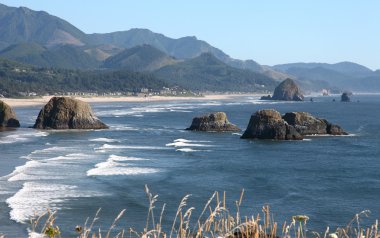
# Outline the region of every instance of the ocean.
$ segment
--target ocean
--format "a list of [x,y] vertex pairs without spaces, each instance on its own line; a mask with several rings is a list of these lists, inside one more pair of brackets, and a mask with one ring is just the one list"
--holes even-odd
[[[22,125],[20,129],[0,133],[0,232],[8,237],[27,237],[30,218],[49,209],[57,210],[57,224],[62,231],[62,237],[75,237],[75,225],[83,225],[87,217],[93,217],[100,207],[100,218],[96,224],[106,231],[121,209],[127,209],[117,229],[133,227],[140,232],[144,228],[149,205],[143,186],[148,185],[151,192],[159,195],[155,213],[159,214],[161,206],[165,203],[164,221],[165,227],[170,227],[181,198],[187,194],[191,194],[187,204],[196,208],[194,221],[214,191],[227,194],[227,205],[233,210],[242,190],[245,190],[241,213],[250,216],[261,212],[263,206],[268,204],[275,220],[281,223],[285,221],[290,222],[292,215],[309,215],[308,229],[323,232],[328,225],[331,231],[338,226],[344,226],[358,213],[367,209],[372,212],[361,224],[372,224],[380,215],[380,95],[354,95],[352,103],[341,103],[338,96],[318,97],[302,102],[279,102],[261,101],[256,97],[241,97],[229,100],[197,101],[93,103],[92,107],[98,117],[109,126],[109,130],[46,131],[30,129],[41,107],[14,108]],[[282,113],[293,111],[305,111],[339,125],[349,132],[350,136],[311,136],[302,141],[240,140],[241,133],[218,133],[194,132],[183,130],[191,124],[192,118],[210,112],[225,111],[230,121],[245,130],[251,115],[259,109],[275,109]]]

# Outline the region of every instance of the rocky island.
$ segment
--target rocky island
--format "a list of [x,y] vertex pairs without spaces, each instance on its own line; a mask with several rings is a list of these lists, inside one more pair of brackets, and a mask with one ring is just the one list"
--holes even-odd
[[292,126],[302,135],[322,135],[326,134],[335,135],[347,135],[348,133],[343,130],[340,126],[333,124],[324,119],[318,118],[313,116],[309,113],[305,112],[288,112],[282,117],[288,124]]
[[223,112],[214,112],[216,113],[212,113],[205,115],[193,118],[191,126],[185,130],[198,131],[203,131],[222,132],[233,132],[240,131],[240,129],[235,125],[230,123],[227,118],[226,114]]
[[276,87],[274,91],[273,96],[269,96],[271,95],[261,97],[261,100],[272,100],[291,101],[302,101],[304,100],[304,96],[302,95],[301,91],[296,83],[292,79],[288,78],[282,82]]
[[15,113],[11,107],[9,105],[2,101],[0,101],[0,129],[5,128],[20,127],[20,124],[17,118]]
[[352,93],[350,92],[343,92],[341,96],[341,102],[349,102],[351,101],[350,96],[352,96]]
[[286,140],[302,140],[303,136],[292,126],[287,123],[281,116],[279,112],[272,109],[268,109],[264,110],[260,110],[253,114],[250,119],[248,126],[241,138],[244,139],[252,138],[253,139],[263,139]]
[[241,138],[244,139],[263,139],[286,140],[302,140],[304,136],[311,135],[322,135],[326,134],[337,135],[347,135],[348,133],[343,130],[340,126],[332,124],[326,120],[315,117],[306,112],[290,112],[282,116],[279,112],[272,109],[267,109],[258,111],[251,116],[248,126]]
[[37,129],[107,129],[108,127],[95,116],[89,104],[85,102],[76,99],[65,97],[53,97],[42,109],[39,114],[33,127]]

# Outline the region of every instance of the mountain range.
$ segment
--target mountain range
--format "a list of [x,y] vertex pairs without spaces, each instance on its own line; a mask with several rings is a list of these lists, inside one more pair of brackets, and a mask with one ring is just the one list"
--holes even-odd
[[355,63],[345,62],[335,64],[315,63],[300,63],[277,65],[272,67],[261,65],[253,60],[241,60],[232,58],[221,50],[193,36],[184,37],[177,39],[173,39],[146,29],[139,29],[101,34],[86,34],[68,22],[43,11],[36,11],[23,7],[10,7],[0,4],[0,57],[40,67],[88,70],[125,70],[153,74],[171,84],[198,90],[225,91],[234,91],[243,89],[256,90],[263,89],[272,91],[274,83],[290,77],[296,80],[305,91],[317,91],[323,88],[342,90],[365,91],[375,91],[380,89],[380,73]]

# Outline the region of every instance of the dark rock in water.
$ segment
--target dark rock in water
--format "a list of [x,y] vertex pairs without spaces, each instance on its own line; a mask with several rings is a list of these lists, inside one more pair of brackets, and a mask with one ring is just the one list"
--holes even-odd
[[292,112],[284,114],[283,118],[288,124],[293,126],[301,135],[326,134],[339,135],[348,135],[343,129],[336,125],[331,124],[331,123],[324,119],[317,118],[306,112]]
[[343,130],[340,126],[332,124],[328,122],[327,123],[327,134],[336,135],[348,135],[348,133]]
[[295,82],[292,79],[288,78],[281,83],[276,87],[273,96],[270,98],[273,100],[294,101],[303,101],[304,97],[301,92],[299,88]]
[[76,99],[65,97],[53,97],[44,107],[40,112],[34,125],[33,128],[40,129],[107,129],[108,127],[95,116],[89,104],[85,102]]
[[0,128],[7,127],[20,127],[20,124],[17,118],[15,113],[9,105],[2,101],[0,101]]
[[303,135],[322,134],[327,134],[327,125],[325,121],[321,119],[317,118],[306,112],[289,112],[291,113],[286,113],[283,117],[284,120],[290,125],[294,126],[297,131],[301,134]]
[[272,97],[269,95],[265,96],[263,96],[259,99],[262,100],[272,100]]
[[214,131],[218,132],[231,131],[240,131],[240,129],[235,125],[230,123],[227,118],[226,114],[223,112],[214,112],[216,113],[211,113],[207,115],[202,116],[193,118],[193,120],[191,126],[185,130],[202,131]]
[[341,102],[350,102],[351,101],[350,96],[353,94],[349,92],[344,92],[341,96]]
[[324,119],[317,118],[306,112],[294,112],[286,113],[282,118],[280,113],[274,110],[260,110],[251,116],[248,126],[241,138],[245,139],[250,138],[284,140],[302,140],[303,136],[316,134],[319,135],[325,134],[338,135],[348,135],[340,126],[332,124]]
[[241,137],[243,139],[255,138],[260,139],[290,140],[302,140],[303,136],[299,133],[297,131],[294,127],[290,125],[284,120],[282,118],[280,113],[274,110],[260,110],[251,116],[249,123],[245,132]]

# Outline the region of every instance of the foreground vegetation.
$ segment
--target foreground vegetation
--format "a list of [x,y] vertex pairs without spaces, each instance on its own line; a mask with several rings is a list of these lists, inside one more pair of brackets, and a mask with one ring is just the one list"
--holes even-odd
[[[74,228],[77,233],[77,238],[112,238],[136,237],[139,238],[186,238],[191,237],[202,238],[206,237],[241,238],[275,238],[279,237],[288,238],[304,238],[308,237],[327,238],[379,238],[380,234],[378,230],[378,220],[371,227],[361,227],[361,218],[368,216],[369,211],[364,211],[356,215],[346,227],[338,228],[334,231],[330,231],[328,227],[325,232],[321,233],[314,232],[307,229],[308,216],[302,215],[295,215],[289,223],[280,224],[276,222],[270,212],[269,206],[263,206],[261,215],[247,217],[242,217],[240,211],[244,193],[243,189],[239,200],[235,202],[236,206],[236,212],[232,213],[230,209],[226,207],[226,194],[214,193],[205,205],[200,215],[196,220],[192,219],[192,213],[195,208],[186,206],[190,195],[187,195],[181,200],[172,223],[171,228],[167,230],[163,228],[162,222],[165,210],[165,203],[157,214],[155,204],[159,195],[153,195],[146,186],[146,192],[149,202],[149,206],[145,228],[141,231],[137,231],[132,228],[115,228],[118,222],[123,216],[126,210],[122,210],[108,229],[103,232],[100,228],[94,228],[99,218],[100,208],[92,219],[87,218],[84,225],[78,225]],[[31,230],[30,237],[48,237],[50,238],[61,237],[61,232],[59,226],[55,224],[56,218],[56,212],[49,211],[36,218],[31,220]]]

